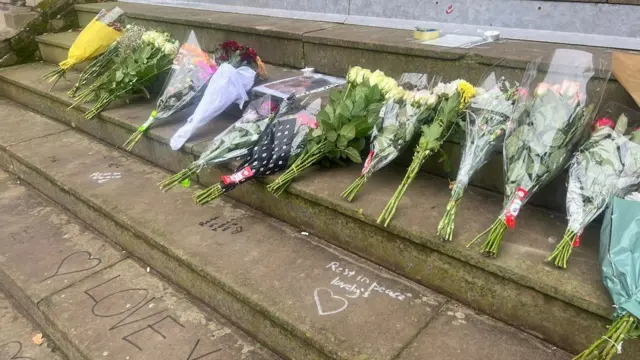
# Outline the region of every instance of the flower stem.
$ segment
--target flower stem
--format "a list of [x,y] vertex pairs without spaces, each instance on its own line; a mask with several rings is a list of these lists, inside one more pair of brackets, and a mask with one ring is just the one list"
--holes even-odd
[[490,227],[471,241],[467,246],[468,247],[484,236],[485,234],[489,233],[489,236],[487,240],[482,246],[481,250],[485,256],[496,257],[498,252],[500,243],[503,238],[505,232],[507,228],[505,220],[499,217]]
[[596,341],[587,349],[572,359],[575,360],[600,359],[608,360],[612,359],[615,355],[620,353],[622,349],[622,344],[625,339],[629,338],[629,334],[638,328],[638,319],[628,312],[625,315],[620,317],[614,321],[612,325],[609,329],[606,334]]
[[377,221],[378,224],[382,224],[386,227],[391,221],[404,194],[415,177],[426,159],[432,154],[432,151],[419,149],[414,154],[412,162],[402,182],[382,212]]
[[209,202],[221,196],[226,192],[219,183],[212,186],[198,193],[194,196],[195,200],[198,205],[204,205]]
[[343,197],[350,202],[351,202],[357,193],[359,192],[363,185],[367,182],[368,178],[368,177],[364,175],[360,175],[341,195]]
[[175,186],[181,183],[185,180],[190,178],[193,174],[197,172],[197,167],[195,164],[191,164],[189,167],[167,178],[158,184],[158,185],[164,193],[169,190]]
[[323,141],[312,149],[301,156],[274,182],[267,187],[269,191],[273,193],[276,196],[280,196],[290,183],[296,177],[323,157],[326,151],[325,146],[327,142]]
[[554,260],[554,264],[558,267],[563,269],[567,267],[568,260],[571,254],[575,241],[577,237],[577,233],[569,229],[567,229],[564,234],[563,238],[549,257],[546,261],[550,261]]
[[457,210],[462,198],[464,192],[463,188],[454,187],[452,193],[451,198],[448,204],[444,215],[438,227],[438,234],[443,241],[452,241],[454,228],[455,224],[455,218]]

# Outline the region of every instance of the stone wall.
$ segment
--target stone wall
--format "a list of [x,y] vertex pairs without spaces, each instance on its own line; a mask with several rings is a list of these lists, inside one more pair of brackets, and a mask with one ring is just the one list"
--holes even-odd
[[23,28],[19,30],[7,29],[0,31],[0,68],[13,65],[35,61],[40,59],[40,55],[35,37],[46,33],[55,32],[60,32],[78,28],[78,22],[76,13],[73,7],[77,1],[75,0],[44,0],[33,9],[39,14]]

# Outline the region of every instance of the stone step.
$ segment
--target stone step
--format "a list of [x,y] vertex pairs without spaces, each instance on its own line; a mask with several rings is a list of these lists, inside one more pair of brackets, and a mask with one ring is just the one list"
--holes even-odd
[[[315,234],[338,246],[510,324],[526,330],[572,352],[578,352],[600,335],[611,314],[611,301],[601,281],[597,253],[598,230],[593,228],[585,232],[581,247],[575,249],[569,270],[563,271],[554,268],[544,261],[563,234],[566,224],[564,216],[531,206],[525,208],[519,218],[517,228],[506,236],[500,255],[497,259],[486,258],[475,248],[467,248],[466,244],[494,221],[502,204],[501,195],[474,188],[468,190],[458,214],[456,240],[451,243],[442,243],[434,233],[448,201],[448,182],[444,179],[428,175],[418,177],[409,189],[392,225],[386,229],[378,226],[375,221],[386,202],[394,192],[405,170],[392,165],[373,176],[355,203],[346,203],[339,195],[360,173],[360,165],[321,171],[311,171],[292,184],[287,194],[278,199],[269,194],[261,182],[253,182],[230,192],[229,196],[274,217]],[[65,95],[76,75],[69,74],[70,82],[49,91],[49,86],[41,82],[42,75],[54,67],[46,64],[31,64],[0,71],[1,90],[5,96],[49,117],[73,126],[114,146],[121,146],[135,129],[139,127],[154,107],[151,101],[135,102],[105,111],[98,117],[99,121],[86,121],[81,117],[87,107],[69,111],[70,99]],[[206,127],[180,151],[174,152],[168,147],[169,138],[181,123],[169,123],[152,129],[134,150],[134,154],[173,172],[184,168],[203,151],[209,140],[232,122],[234,117],[224,116]],[[198,179],[202,184],[210,185],[217,182],[222,171],[229,172],[229,167],[202,172]],[[581,332],[567,332],[566,328],[580,328]]]
[[22,6],[11,6],[4,10],[0,10],[0,30],[4,28],[21,29],[38,15],[36,12],[31,11],[31,8]]
[[[0,325],[0,359],[27,359],[50,360],[65,360],[68,358],[58,350],[55,343],[49,339],[47,335],[43,333],[39,326],[27,315],[17,302],[0,286]],[[34,337],[42,334],[43,340],[40,344],[36,344],[41,341],[34,341]]]
[[[46,338],[51,337],[71,359],[158,359],[163,358],[208,359],[239,359],[275,360],[280,358],[261,346],[217,314],[160,278],[146,266],[137,263],[79,220],[13,176],[0,170],[0,221],[3,255],[0,259],[0,283],[37,321],[44,330]],[[26,328],[22,319],[5,314],[5,300],[0,292],[0,359],[61,359],[55,355],[47,355],[47,345],[34,346],[30,340],[37,332]],[[3,135],[2,147],[27,141],[35,136],[45,136],[67,130],[54,122],[41,122],[27,121],[35,127],[26,132],[19,131],[11,141]],[[28,114],[23,108],[11,113],[22,120]],[[6,100],[0,99],[3,115],[9,107]],[[51,155],[47,161],[56,161]],[[14,358],[7,352],[15,352]]]
[[[569,359],[569,355],[525,333],[491,319],[424,287],[409,281],[230,199],[223,198],[202,208],[191,202],[192,189],[181,188],[164,195],[153,185],[168,175],[166,171],[69,128],[31,112],[7,100],[1,100],[0,113],[13,115],[2,117],[3,132],[0,136],[0,164],[114,241],[126,251],[206,303],[272,349],[291,359],[471,359],[524,360]],[[188,309],[179,310],[179,297],[160,281],[148,274],[137,264],[109,246],[98,246],[96,237],[79,225],[71,227],[63,215],[54,216],[43,205],[20,199],[26,192],[10,182],[0,194],[3,218],[3,228],[22,235],[18,216],[33,224],[54,227],[26,233],[24,242],[45,243],[43,252],[28,252],[42,270],[23,273],[32,267],[19,256],[8,256],[0,264],[19,287],[30,289],[31,299],[68,281],[65,289],[37,303],[60,328],[72,330],[73,343],[88,344],[91,360],[110,353],[109,343],[121,341],[122,350],[159,351],[165,348],[150,342],[162,338],[157,332],[181,330],[174,322],[191,321],[209,328],[202,316]],[[64,255],[87,250],[88,259],[99,265],[89,270],[93,275],[69,271],[63,277],[56,265]],[[150,328],[144,325],[152,320],[149,316],[166,307],[177,313],[172,317],[158,315]],[[20,242],[12,242],[10,254],[19,253]],[[183,358],[196,359],[207,349],[203,349]],[[156,295],[155,307],[146,301]]]

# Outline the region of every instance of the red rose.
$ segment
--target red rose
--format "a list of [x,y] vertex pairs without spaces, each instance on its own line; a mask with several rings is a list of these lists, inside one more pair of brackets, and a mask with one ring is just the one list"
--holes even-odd
[[615,124],[611,119],[604,117],[602,117],[595,121],[594,126],[594,130],[605,127],[610,127],[608,128],[614,129],[615,128]]

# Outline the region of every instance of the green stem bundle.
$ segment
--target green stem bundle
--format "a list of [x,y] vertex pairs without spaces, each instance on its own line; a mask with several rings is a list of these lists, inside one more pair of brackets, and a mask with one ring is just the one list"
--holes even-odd
[[485,256],[492,257],[496,257],[499,249],[500,244],[504,236],[504,234],[507,228],[507,225],[504,219],[500,216],[492,225],[492,226],[479,235],[468,244],[467,247],[471,246],[473,244],[483,236],[489,232],[489,237],[482,246],[481,250]]
[[570,256],[576,240],[578,236],[577,233],[569,229],[567,229],[562,239],[548,259],[548,261],[555,260],[554,264],[558,267],[563,268],[567,267],[568,260]]
[[59,67],[43,76],[43,79],[49,82],[53,82],[52,86],[51,86],[50,90],[54,88],[57,83],[61,78],[63,78],[67,71],[61,67]]
[[269,191],[273,193],[276,196],[280,196],[294,178],[301,174],[305,170],[310,167],[326,155],[326,146],[327,142],[323,141],[313,148],[295,160],[295,162],[274,182],[267,187]]
[[382,212],[377,221],[378,224],[382,224],[386,227],[391,221],[396,212],[397,208],[409,185],[417,175],[424,162],[434,152],[431,150],[418,148],[414,154],[412,162],[402,182]]
[[177,185],[182,183],[186,180],[191,178],[191,176],[197,172],[198,168],[196,164],[192,163],[190,166],[171,176],[170,176],[161,182],[157,184],[164,193]]
[[638,320],[632,314],[628,313],[615,320],[607,333],[587,349],[572,359],[575,360],[585,360],[596,359],[609,360],[621,352],[623,342],[631,332],[636,331],[638,327]]
[[458,208],[463,196],[464,192],[464,187],[454,186],[451,196],[450,200],[447,205],[445,213],[439,224],[438,229],[438,234],[442,240],[447,241],[452,241],[454,228],[455,224],[455,218]]
[[220,183],[218,183],[198,193],[194,196],[195,200],[198,205],[204,205],[209,202],[219,197],[225,193],[225,192]]
[[361,175],[340,195],[348,201],[351,202],[355,196],[359,192],[363,185],[367,182],[369,176]]

